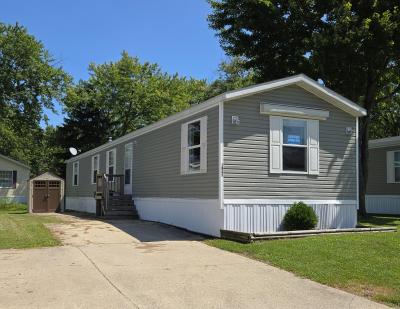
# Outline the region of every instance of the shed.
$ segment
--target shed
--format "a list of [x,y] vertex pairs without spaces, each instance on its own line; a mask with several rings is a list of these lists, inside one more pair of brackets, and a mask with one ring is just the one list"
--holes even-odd
[[29,191],[28,200],[29,212],[33,212],[37,213],[44,212],[49,212],[64,211],[64,180],[61,178],[51,173],[47,172],[36,177],[32,178],[28,181],[28,193]]

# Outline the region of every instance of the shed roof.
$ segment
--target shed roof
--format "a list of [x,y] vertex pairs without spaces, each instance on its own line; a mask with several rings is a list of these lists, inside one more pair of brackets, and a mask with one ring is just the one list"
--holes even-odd
[[46,172],[42,174],[32,178],[29,180],[64,180],[58,176],[53,174],[49,172]]

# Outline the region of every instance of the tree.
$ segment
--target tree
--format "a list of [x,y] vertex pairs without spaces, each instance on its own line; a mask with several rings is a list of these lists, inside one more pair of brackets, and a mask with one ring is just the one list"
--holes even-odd
[[44,109],[54,110],[53,102],[62,98],[65,89],[70,80],[69,76],[58,66],[40,41],[36,40],[32,35],[28,34],[27,30],[19,25],[7,25],[0,22],[0,146],[0,153],[7,155],[27,163],[33,167],[33,173],[37,173],[41,168],[39,163],[41,155],[38,146],[43,135],[43,131],[40,126],[40,121],[45,120]]
[[[360,213],[365,215],[365,192],[368,176],[368,135],[372,113],[379,102],[390,100],[400,89],[399,79],[400,43],[400,14],[398,1],[371,1],[305,0],[300,1],[286,0],[282,1],[274,0],[223,0],[219,1],[209,0],[213,11],[209,18],[210,26],[216,30],[223,48],[229,55],[243,58],[245,68],[252,68],[255,72],[258,81],[266,81],[297,73],[305,73],[316,79],[321,78],[326,85],[364,107],[368,111],[368,116],[360,119]],[[392,89],[386,96],[380,97],[384,89]]]
[[180,77],[176,74],[171,75],[162,72],[157,64],[141,63],[138,58],[134,58],[123,52],[120,60],[99,65],[93,64],[89,66],[90,78],[86,81],[82,81],[68,89],[67,94],[63,101],[67,115],[64,127],[60,128],[61,135],[64,136],[63,146],[67,147],[66,143],[71,141],[83,151],[90,149],[103,143],[110,137],[117,138],[121,136],[187,108],[192,104],[200,103],[204,98],[207,85],[205,81]]
[[219,66],[218,71],[219,75],[217,79],[210,84],[207,90],[207,96],[208,98],[216,96],[220,94],[228,91],[245,87],[255,84],[255,75],[252,69],[248,70],[244,68],[244,62],[241,58],[235,57],[223,62]]

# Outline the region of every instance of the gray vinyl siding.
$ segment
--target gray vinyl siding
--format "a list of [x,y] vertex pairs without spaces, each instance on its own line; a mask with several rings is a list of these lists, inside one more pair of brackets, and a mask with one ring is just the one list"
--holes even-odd
[[[133,146],[134,150],[133,155],[134,160],[133,173],[133,181],[134,185],[133,190],[135,197],[154,197],[218,199],[218,108],[213,108],[202,113],[197,114],[180,121],[138,137]],[[181,175],[181,124],[207,115],[207,173],[187,175]]]
[[[133,143],[133,173],[132,182],[133,188],[132,193],[134,197],[156,197],[179,198],[218,198],[218,108],[214,108],[171,124],[106,149],[100,152],[100,172],[105,174],[106,166],[106,152],[116,147],[116,174],[124,174],[124,148],[126,143]],[[181,124],[206,115],[208,116],[207,133],[207,174],[180,175],[181,145]],[[91,156],[79,159],[79,186],[72,186],[72,162],[67,164],[66,175],[66,195],[78,197],[94,197],[95,185],[91,183]]]
[[368,165],[369,173],[366,193],[369,195],[400,195],[400,183],[387,183],[387,164],[386,166],[387,151],[393,151],[400,150],[400,145],[397,146],[392,146],[383,148],[369,149],[369,158]]
[[[355,144],[356,138],[355,129],[357,119],[297,86],[289,86],[264,93],[235,100],[224,104],[224,195],[226,199],[243,199],[248,198],[255,199],[268,198],[281,199],[285,198],[296,199],[328,200],[335,199],[356,200],[356,149]],[[271,103],[323,109],[330,112],[329,119],[320,122],[320,174],[316,175],[269,174],[269,116],[260,114],[260,103]],[[233,125],[230,118],[234,115],[240,116],[240,125]],[[347,136],[345,132],[346,127],[353,127],[353,134]]]

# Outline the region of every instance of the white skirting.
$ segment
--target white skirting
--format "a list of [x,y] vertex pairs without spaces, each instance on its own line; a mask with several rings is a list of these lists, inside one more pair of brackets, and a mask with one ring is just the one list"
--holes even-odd
[[367,213],[385,214],[400,215],[400,195],[366,195],[366,207]]
[[220,236],[220,230],[223,226],[223,211],[219,206],[218,199],[198,199],[164,198],[134,198],[135,204],[141,219],[160,222],[184,228],[192,231],[215,236]]
[[27,202],[27,197],[25,196],[1,196],[0,198],[0,202],[4,202],[9,203],[13,202],[18,203],[26,204]]
[[[292,205],[291,201],[281,201],[271,200],[271,202],[265,201],[259,204],[243,203],[246,200],[240,200],[241,203],[232,203],[232,199],[229,204],[225,200],[224,211],[224,229],[242,232],[257,233],[265,233],[278,231],[283,229],[282,222],[284,216],[286,212]],[[312,201],[312,203],[306,203],[314,209],[318,217],[317,229],[354,228],[357,223],[357,201],[322,201],[319,203]]]
[[65,208],[66,210],[70,210],[82,212],[92,213],[96,213],[96,200],[92,197],[66,197]]

